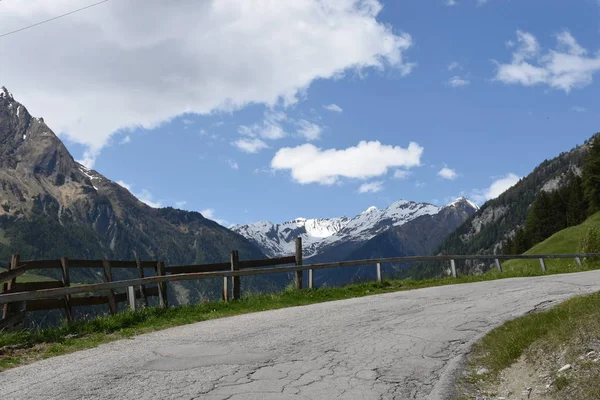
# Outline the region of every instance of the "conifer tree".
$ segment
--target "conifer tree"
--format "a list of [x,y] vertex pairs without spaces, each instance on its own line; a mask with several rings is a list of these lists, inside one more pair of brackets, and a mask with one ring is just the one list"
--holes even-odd
[[588,209],[587,215],[590,216],[600,210],[600,135],[596,135],[591,141],[589,151],[583,169],[583,184],[585,200],[588,202]]

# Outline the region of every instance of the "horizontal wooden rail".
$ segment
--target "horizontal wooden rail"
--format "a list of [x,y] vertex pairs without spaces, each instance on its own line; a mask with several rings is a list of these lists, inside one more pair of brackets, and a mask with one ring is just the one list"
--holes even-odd
[[18,267],[18,268],[10,270],[0,273],[0,283],[6,282],[11,280],[27,272],[28,269],[23,267]]
[[592,253],[590,254],[548,255],[469,255],[465,256],[457,255],[401,257],[359,260],[329,263],[250,269],[234,271],[227,271],[186,273],[156,276],[144,278],[109,282],[72,287],[42,290],[31,292],[12,293],[0,295],[0,304],[39,299],[54,298],[81,293],[122,288],[133,286],[174,281],[197,280],[201,279],[260,275],[301,271],[309,269],[324,269],[357,266],[380,263],[393,263],[427,261],[468,260],[523,259],[536,259],[545,258],[552,259],[583,258],[600,257],[600,253]]
[[296,264],[296,256],[289,256],[287,257],[273,258],[253,260],[243,260],[239,261],[239,269],[252,268],[263,267],[280,265],[289,264]]
[[226,271],[230,270],[230,265],[229,261],[224,263],[202,264],[196,265],[178,266],[164,267],[165,273],[175,274],[208,272]]

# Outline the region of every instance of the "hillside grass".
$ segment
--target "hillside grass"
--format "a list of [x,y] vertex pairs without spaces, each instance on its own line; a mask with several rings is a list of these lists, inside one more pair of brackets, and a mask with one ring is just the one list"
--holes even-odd
[[[600,228],[600,213],[595,214],[579,225],[567,228],[558,232],[542,242],[534,246],[523,254],[571,254],[578,253],[579,242],[585,231],[589,228]],[[580,268],[574,259],[552,259],[545,262],[548,273],[563,273],[594,269],[598,268],[600,263],[598,260],[582,260],[584,266]],[[503,263],[503,269],[507,274],[518,273],[523,273],[529,275],[538,275],[542,274],[540,264],[538,260],[511,260]]]

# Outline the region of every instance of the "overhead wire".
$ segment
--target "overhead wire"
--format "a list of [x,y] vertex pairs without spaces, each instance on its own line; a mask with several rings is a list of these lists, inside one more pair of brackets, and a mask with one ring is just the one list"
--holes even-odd
[[87,9],[100,5],[100,4],[108,2],[110,0],[103,0],[98,2],[97,2],[75,10],[66,13],[61,15],[56,16],[46,20],[41,21],[37,23],[12,31],[2,34],[0,34],[0,38],[20,32],[40,25],[59,19]]

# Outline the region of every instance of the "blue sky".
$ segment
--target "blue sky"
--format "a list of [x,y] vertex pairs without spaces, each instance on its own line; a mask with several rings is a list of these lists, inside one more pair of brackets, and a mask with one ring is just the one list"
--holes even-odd
[[[1,82],[37,116],[41,116],[64,140],[73,154],[150,204],[202,211],[225,224],[270,220],[276,223],[300,216],[310,218],[352,216],[370,206],[384,207],[396,200],[405,199],[443,204],[462,194],[479,202],[494,196],[546,159],[572,148],[600,130],[599,86],[600,72],[600,4],[595,0],[488,0],[374,1],[342,0],[343,9],[329,10],[316,0],[302,0],[297,7],[281,4],[266,17],[226,0],[210,3],[205,34],[211,40],[186,42],[176,35],[189,35],[184,16],[148,35],[143,20],[163,11],[159,2],[153,2],[147,16],[135,14],[133,9],[109,3],[19,35],[0,43],[0,53],[16,57],[13,67],[0,66]],[[3,13],[15,27],[78,7],[86,2],[64,0],[32,14],[0,4],[0,27]],[[46,68],[25,66],[27,60],[16,53],[27,43],[45,53]],[[82,56],[73,57],[59,39],[72,41]],[[102,25],[116,28],[101,34],[92,28]],[[181,13],[198,12],[191,1]],[[73,32],[95,40],[73,39]]]

